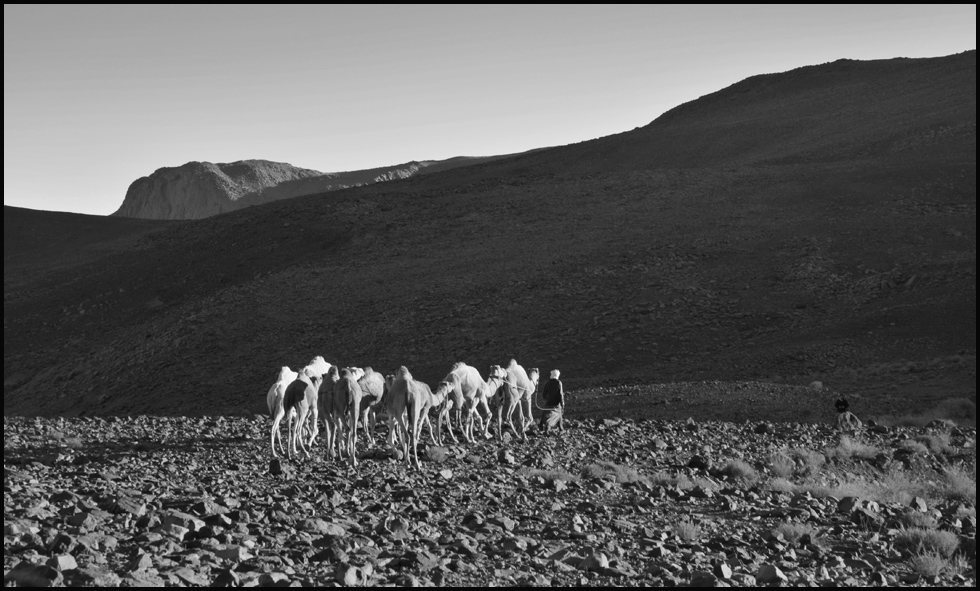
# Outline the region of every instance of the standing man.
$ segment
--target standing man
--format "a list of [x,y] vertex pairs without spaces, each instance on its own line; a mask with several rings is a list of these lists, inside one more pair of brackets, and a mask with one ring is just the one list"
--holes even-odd
[[543,433],[547,434],[555,427],[559,433],[564,433],[563,418],[565,401],[563,389],[563,385],[559,378],[560,374],[559,370],[556,369],[551,371],[549,379],[542,388],[542,395],[545,405],[539,426]]

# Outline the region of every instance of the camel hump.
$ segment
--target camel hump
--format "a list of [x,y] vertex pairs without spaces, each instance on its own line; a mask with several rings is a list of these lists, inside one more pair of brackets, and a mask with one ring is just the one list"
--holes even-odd
[[407,367],[403,366],[400,366],[397,371],[395,375],[396,379],[411,380],[412,376]]

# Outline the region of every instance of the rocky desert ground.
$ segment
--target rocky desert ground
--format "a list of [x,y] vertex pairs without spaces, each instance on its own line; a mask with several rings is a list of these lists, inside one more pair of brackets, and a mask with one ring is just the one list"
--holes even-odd
[[16,584],[114,586],[327,586],[331,585],[480,586],[868,586],[976,586],[976,430],[936,420],[925,427],[875,427],[844,435],[827,425],[803,423],[603,419],[568,419],[564,435],[543,435],[533,429],[526,443],[510,435],[469,445],[424,446],[422,471],[410,470],[378,437],[371,449],[361,439],[359,468],[325,460],[321,446],[310,460],[273,460],[268,448],[268,416],[163,418],[159,417],[49,419],[4,417],[5,582]]

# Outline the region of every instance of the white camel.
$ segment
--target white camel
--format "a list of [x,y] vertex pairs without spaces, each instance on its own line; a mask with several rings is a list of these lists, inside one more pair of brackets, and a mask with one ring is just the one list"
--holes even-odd
[[[333,406],[332,411],[334,415],[333,423],[337,428],[332,433],[328,433],[328,438],[340,438],[343,446],[343,451],[349,455],[349,462],[352,467],[357,467],[356,448],[356,437],[358,420],[360,413],[362,394],[361,388],[354,376],[359,374],[346,367],[339,374],[339,379],[334,387]],[[363,376],[364,372],[360,370],[359,375]],[[346,434],[341,432],[346,430]]]
[[276,381],[270,388],[267,395],[267,404],[272,421],[271,434],[270,438],[273,457],[278,457],[276,449],[276,443],[278,439],[280,449],[284,455],[286,451],[283,447],[280,428],[281,422],[285,415],[283,404],[283,398],[287,387],[291,383],[298,377],[298,373],[293,371],[288,366],[283,366]]
[[[454,404],[453,410],[457,411],[459,424],[464,438],[469,443],[474,443],[473,428],[474,420],[479,421],[479,427],[485,438],[489,437],[489,430],[491,414],[489,403],[496,389],[488,381],[484,381],[477,369],[462,362],[458,362],[453,365],[450,374],[443,379],[452,389],[451,398],[460,404]],[[486,424],[478,411],[482,406],[487,418]],[[497,376],[502,380],[505,375]],[[466,416],[464,423],[463,412]]]
[[336,387],[340,380],[340,374],[338,366],[332,366],[324,378],[324,383],[321,387],[321,394],[318,400],[318,412],[324,418],[326,437],[327,457],[331,459],[342,451],[338,431],[342,431],[342,415],[337,412],[337,405],[335,401]]
[[[495,389],[495,400],[497,404],[497,423],[498,437],[502,437],[503,413],[512,431],[526,442],[526,434],[525,430],[528,424],[527,420],[534,421],[530,414],[530,406],[534,391],[526,370],[512,358],[510,362],[503,371],[505,376],[503,382]],[[513,422],[513,415],[515,410],[519,410],[521,430],[515,428]],[[493,366],[490,371],[495,376],[501,374],[501,366]],[[527,419],[525,415],[525,397],[527,401]]]
[[377,409],[383,398],[385,390],[385,379],[380,373],[376,372],[370,366],[363,369],[363,376],[357,380],[362,392],[361,407],[360,414],[369,446],[373,446]]
[[[302,436],[303,428],[312,410],[316,408],[319,389],[323,380],[322,376],[304,370],[300,372],[298,378],[288,385],[285,391],[283,399],[283,406],[286,416],[295,411],[297,418],[294,431],[292,421],[289,421],[289,428],[287,449],[290,458],[301,450],[306,457],[311,456]],[[300,447],[297,451],[297,442]]]
[[421,470],[421,465],[418,457],[417,444],[421,425],[423,408],[431,394],[431,390],[424,383],[414,380],[410,372],[405,366],[401,366],[391,378],[388,395],[390,396],[389,408],[398,426],[402,439],[402,446],[405,460],[408,465],[412,465],[411,453],[415,454],[414,463],[416,468]]

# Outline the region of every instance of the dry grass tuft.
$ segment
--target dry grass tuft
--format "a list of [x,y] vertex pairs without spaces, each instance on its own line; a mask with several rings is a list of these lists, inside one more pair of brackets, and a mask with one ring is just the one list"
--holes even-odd
[[673,530],[678,539],[688,543],[692,543],[696,541],[701,537],[702,531],[700,527],[692,521],[686,519],[678,522],[674,525]]
[[824,454],[814,451],[806,449],[798,449],[792,451],[792,457],[795,459],[797,472],[804,477],[810,477],[816,475],[823,467],[827,463]]
[[758,472],[748,463],[741,460],[732,460],[727,463],[720,469],[720,473],[744,482],[752,483],[758,481],[759,477]]
[[953,450],[950,444],[950,437],[949,433],[942,432],[923,435],[916,437],[916,441],[926,447],[931,453],[938,455],[951,453]]
[[784,478],[776,478],[769,482],[768,487],[771,491],[783,493],[791,493],[796,492],[796,485]]
[[784,452],[779,452],[772,455],[769,459],[768,466],[770,473],[778,478],[787,479],[794,475],[796,465],[792,458]]
[[882,477],[880,481],[870,486],[874,500],[881,502],[889,502],[908,505],[915,496],[930,498],[935,487],[920,479],[913,478],[910,474],[900,471],[890,471]]
[[874,459],[882,450],[875,447],[854,440],[847,436],[842,436],[839,444],[835,447],[829,448],[825,451],[825,455],[829,458],[837,458],[843,460],[859,459],[868,460]]
[[911,528],[904,530],[897,535],[894,543],[897,548],[917,554],[937,553],[944,558],[951,558],[958,548],[960,543],[956,534],[948,531],[919,528]]
[[975,505],[976,501],[976,467],[974,464],[972,473],[966,469],[961,467],[954,467],[947,470],[943,473],[943,486],[940,492],[945,498],[967,501]]
[[939,575],[949,567],[949,562],[943,556],[936,552],[926,552],[915,555],[910,561],[910,565],[913,571],[923,577],[934,577]]

